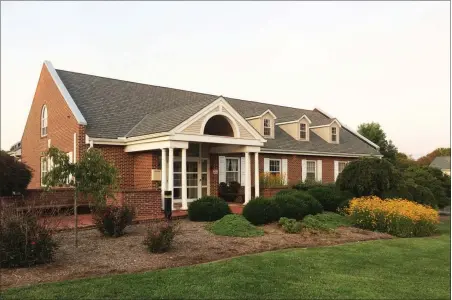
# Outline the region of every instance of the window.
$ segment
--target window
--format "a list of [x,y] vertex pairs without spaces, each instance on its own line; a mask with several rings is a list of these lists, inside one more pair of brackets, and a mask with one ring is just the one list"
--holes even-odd
[[302,140],[306,140],[307,138],[307,125],[304,123],[300,123],[300,139]]
[[44,186],[43,180],[45,176],[48,172],[49,168],[48,161],[47,157],[41,157],[41,186]]
[[347,161],[339,161],[338,164],[338,174],[341,173],[349,162]]
[[239,165],[240,159],[238,158],[226,158],[226,183],[228,183],[228,184],[233,181],[239,182]]
[[280,175],[281,173],[281,160],[279,159],[270,159],[269,162],[269,173],[272,175]]
[[331,138],[332,142],[337,142],[337,129],[336,127],[332,127],[331,130]]
[[269,119],[265,119],[263,120],[264,124],[264,136],[271,136],[272,129],[271,126],[271,120]]
[[41,136],[46,136],[47,134],[48,117],[48,113],[47,110],[46,105],[44,105],[41,112]]
[[307,168],[306,175],[306,180],[309,181],[315,181],[316,179],[316,161],[307,161],[306,164]]

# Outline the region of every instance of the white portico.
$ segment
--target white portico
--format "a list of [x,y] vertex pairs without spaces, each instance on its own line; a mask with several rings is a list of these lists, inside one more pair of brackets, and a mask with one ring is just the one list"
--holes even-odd
[[[169,133],[145,137],[140,139],[132,138],[128,139],[125,149],[126,152],[150,151],[159,151],[161,155],[160,163],[162,200],[164,191],[172,191],[173,203],[181,203],[181,209],[188,209],[188,203],[206,195],[211,195],[211,179],[218,175],[218,184],[224,175],[225,169],[221,158],[232,155],[240,158],[240,164],[231,172],[238,172],[241,183],[244,189],[244,200],[246,204],[252,197],[252,184],[254,179],[254,195],[259,197],[259,152],[265,141],[259,133],[228,104],[222,97],[215,101],[176,127]],[[213,155],[220,158],[218,164],[218,169],[211,168]],[[254,158],[254,178],[251,178],[251,163]]]

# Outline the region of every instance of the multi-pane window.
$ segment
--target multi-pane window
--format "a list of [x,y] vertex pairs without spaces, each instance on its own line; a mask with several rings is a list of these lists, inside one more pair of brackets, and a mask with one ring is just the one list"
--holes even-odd
[[347,161],[339,161],[338,164],[338,173],[340,173],[344,170],[346,166],[349,162]]
[[307,138],[307,125],[304,123],[300,123],[300,139],[302,140],[306,140]]
[[47,128],[48,118],[47,107],[44,105],[41,112],[41,136],[46,136],[47,134]]
[[264,136],[271,136],[271,120],[269,119],[265,119],[263,120],[264,124]]
[[239,182],[239,158],[226,158],[226,183],[228,183],[228,184],[233,181]]
[[337,142],[337,129],[336,127],[332,127],[331,130],[331,138],[332,142]]
[[270,159],[269,162],[269,173],[273,175],[280,175],[281,173],[281,160],[277,159]]
[[306,173],[306,180],[311,181],[315,181],[316,179],[316,161],[307,161],[306,164],[307,168]]
[[49,168],[48,161],[47,157],[41,157],[41,186],[44,186],[44,182],[43,180],[46,175],[48,172]]

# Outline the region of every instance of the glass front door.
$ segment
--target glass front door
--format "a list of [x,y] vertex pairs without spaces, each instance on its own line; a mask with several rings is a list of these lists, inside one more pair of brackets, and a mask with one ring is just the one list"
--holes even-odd
[[[187,201],[193,201],[199,198],[208,194],[208,160],[200,158],[187,158]],[[178,159],[174,161],[173,180],[174,185],[173,190],[174,200],[180,201],[182,197],[182,174],[181,161]]]

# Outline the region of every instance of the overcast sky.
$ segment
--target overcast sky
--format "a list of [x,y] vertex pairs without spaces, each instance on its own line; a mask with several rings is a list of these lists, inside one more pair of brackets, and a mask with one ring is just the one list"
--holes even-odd
[[1,2],[1,148],[6,149],[21,138],[43,61],[50,60],[56,68],[151,84],[308,109],[319,107],[354,129],[362,122],[378,121],[400,151],[419,157],[439,147],[448,147],[450,143],[450,51],[449,2],[287,2],[283,3],[261,2],[194,2],[190,3],[174,2],[161,3],[151,2],[122,3],[118,2],[45,3],[41,2]]

